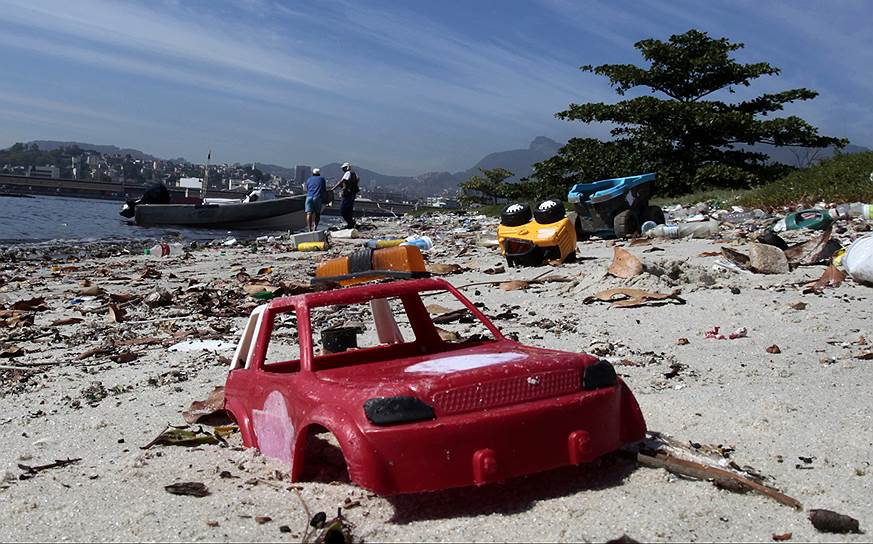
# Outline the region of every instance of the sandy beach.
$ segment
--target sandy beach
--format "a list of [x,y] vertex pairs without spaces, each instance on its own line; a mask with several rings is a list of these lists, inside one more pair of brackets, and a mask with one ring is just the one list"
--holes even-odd
[[[0,518],[0,541],[301,541],[310,513],[343,511],[357,540],[371,541],[605,541],[626,535],[641,541],[771,541],[773,535],[792,533],[792,541],[867,541],[870,534],[835,535],[816,531],[805,511],[822,507],[855,517],[865,531],[873,524],[873,470],[872,361],[860,357],[873,351],[873,288],[846,280],[841,286],[803,295],[801,285],[820,278],[825,266],[802,266],[786,274],[756,274],[713,268],[721,246],[748,252],[746,239],[658,240],[640,245],[606,241],[579,242],[577,263],[509,269],[496,248],[479,247],[477,239],[495,234],[496,219],[441,217],[373,221],[365,236],[430,235],[436,245],[425,255],[429,263],[458,264],[466,270],[444,277],[457,286],[487,281],[527,279],[551,273],[567,278],[507,292],[496,285],[476,285],[463,290],[506,333],[534,346],[597,354],[609,359],[636,395],[650,430],[666,433],[680,442],[717,446],[734,461],[766,476],[766,483],[801,501],[801,512],[754,493],[735,493],[616,457],[481,488],[383,498],[349,483],[329,456],[316,481],[290,483],[285,465],[242,447],[237,433],[227,445],[143,447],[170,425],[184,425],[181,412],[226,380],[226,364],[249,310],[259,303],[245,292],[240,272],[271,285],[307,284],[319,260],[349,252],[359,241],[338,242],[326,253],[291,252],[286,241],[237,243],[231,246],[198,244],[183,257],[159,259],[142,255],[142,242],[105,245],[72,258],[43,259],[40,251],[7,247],[0,262],[0,308],[42,296],[45,308],[24,312],[34,323],[0,328]],[[605,302],[582,303],[588,296],[619,286],[668,293],[679,289],[684,303],[618,309]],[[606,275],[617,244],[641,260],[646,272],[626,280]],[[211,493],[204,497],[172,495],[163,489],[171,483],[202,481]],[[29,467],[77,457],[82,460],[20,479]],[[747,337],[721,340],[705,338],[705,332],[717,325],[724,334],[745,327]],[[205,339],[218,341],[218,349],[185,351],[179,342]],[[146,297],[159,289],[167,290],[166,304],[152,307],[128,294]],[[784,237],[791,242],[813,238],[818,233],[797,231]],[[108,303],[126,315],[112,320]]]

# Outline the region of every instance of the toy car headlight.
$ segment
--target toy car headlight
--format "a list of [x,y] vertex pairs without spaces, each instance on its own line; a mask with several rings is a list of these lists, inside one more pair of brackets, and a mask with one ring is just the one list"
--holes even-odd
[[364,411],[366,416],[371,423],[382,426],[434,419],[435,415],[433,408],[417,398],[408,396],[396,396],[394,397],[380,397],[368,399],[364,404]]

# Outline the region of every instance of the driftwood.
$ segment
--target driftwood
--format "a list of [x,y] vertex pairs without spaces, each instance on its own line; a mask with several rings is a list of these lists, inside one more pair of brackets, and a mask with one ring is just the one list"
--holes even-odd
[[651,455],[641,452],[637,454],[637,463],[652,468],[662,468],[677,475],[704,480],[711,480],[719,487],[730,490],[740,492],[751,490],[768,497],[784,505],[801,510],[803,505],[795,499],[777,490],[731,471],[687,460],[662,452],[655,452]]

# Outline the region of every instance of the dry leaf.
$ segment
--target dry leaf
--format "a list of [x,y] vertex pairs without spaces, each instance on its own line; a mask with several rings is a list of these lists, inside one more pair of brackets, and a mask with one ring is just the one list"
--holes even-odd
[[210,493],[206,485],[200,482],[184,482],[180,483],[165,486],[165,490],[171,494],[192,496],[197,497],[204,497],[210,494]]
[[750,268],[751,264],[749,256],[727,247],[721,247],[721,255],[728,261],[738,266],[743,269],[747,270]]
[[93,348],[79,354],[78,359],[81,360],[97,355],[102,355],[107,354],[111,351],[108,347],[102,346],[101,347]]
[[107,320],[111,322],[119,323],[123,322],[127,313],[123,308],[119,307],[115,304],[109,304],[108,307]]
[[441,314],[453,311],[451,308],[446,307],[439,304],[430,304],[426,306],[426,310],[431,314]]
[[433,264],[428,264],[426,270],[432,274],[439,275],[448,275],[463,272],[465,269],[461,266],[457,264],[447,264],[435,263]]
[[142,279],[160,279],[162,276],[161,272],[151,267],[146,267],[143,272],[141,276]]
[[629,247],[635,247],[639,246],[652,245],[652,240],[648,238],[634,238],[628,243]]
[[643,266],[639,259],[627,251],[618,247],[614,247],[614,257],[612,262],[608,269],[608,274],[621,278],[627,279],[638,275],[643,272]]
[[18,301],[12,304],[11,308],[12,310],[33,311],[44,311],[49,309],[45,302],[44,296],[30,299]]
[[676,344],[679,345],[687,345],[689,344],[689,340],[688,339],[683,337],[684,338],[681,338],[677,339]]
[[820,292],[826,287],[832,287],[836,288],[841,285],[845,278],[845,273],[840,270],[833,265],[830,265],[823,273],[821,277],[817,281],[809,283],[803,286],[802,291],[804,294],[809,293]]
[[253,295],[257,293],[266,291],[273,292],[276,288],[270,285],[260,284],[249,284],[243,286],[243,290],[249,295]]
[[76,317],[72,317],[70,318],[65,318],[56,320],[51,323],[51,325],[56,327],[61,326],[75,324],[82,322],[84,319]]
[[131,362],[135,360],[141,356],[137,353],[127,352],[110,356],[110,360],[114,362],[123,364]]
[[446,313],[435,316],[432,318],[432,322],[436,324],[444,324],[460,320],[469,314],[469,310],[465,308],[456,310],[450,311]]
[[140,295],[128,294],[110,294],[109,297],[110,302],[119,303],[123,303],[132,301],[140,299],[141,297]]
[[855,357],[856,359],[865,360],[873,360],[873,352],[868,351],[857,355]]
[[441,339],[446,342],[455,342],[460,340],[460,336],[458,333],[437,327],[435,327]]
[[25,351],[21,347],[15,346],[7,346],[0,349],[0,358],[11,358],[18,357],[24,355]]
[[525,289],[529,286],[529,282],[521,280],[510,280],[512,281],[503,282],[499,284],[499,288],[505,291],[521,290]]
[[786,532],[788,533],[778,534],[772,534],[771,537],[773,541],[784,541],[791,540],[792,536],[793,536],[791,532]]
[[274,271],[272,267],[263,267],[258,270],[257,275],[263,275],[270,274]]
[[651,303],[659,304],[670,300],[675,301],[679,304],[685,304],[685,300],[678,296],[682,292],[677,290],[667,294],[628,288],[617,288],[600,292],[583,300],[583,303],[589,304],[595,301],[612,302],[613,307],[622,307],[626,308],[644,305]]
[[700,253],[698,256],[701,257],[715,257],[721,255],[721,253],[720,252],[710,251],[705,251]]
[[505,272],[505,267],[501,265],[499,265],[494,267],[488,268],[482,271],[483,273],[488,274],[501,274]]
[[773,354],[777,354],[781,353],[781,350],[778,345],[775,344],[770,346],[765,350],[769,353]]
[[224,386],[216,386],[205,401],[193,401],[188,410],[184,411],[182,414],[185,421],[192,424],[197,423],[211,424],[220,420],[221,423],[226,423],[229,418],[224,408],[225,404],[225,390]]
[[829,227],[824,230],[819,238],[795,245],[788,248],[784,252],[789,263],[793,265],[809,265],[821,263],[828,261],[841,246],[837,241],[829,239],[833,228]]

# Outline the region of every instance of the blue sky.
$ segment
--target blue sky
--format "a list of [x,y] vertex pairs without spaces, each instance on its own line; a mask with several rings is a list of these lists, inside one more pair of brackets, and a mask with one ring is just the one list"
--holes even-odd
[[736,56],[745,62],[767,61],[782,69],[782,76],[761,79],[732,98],[805,85],[820,92],[818,99],[788,109],[820,127],[822,133],[849,138],[853,143],[873,147],[873,31],[873,1],[863,0],[770,2],[765,0],[719,2],[638,0],[634,2],[553,0],[410,1],[146,0],[0,0],[0,147],[31,139],[75,140],[137,148],[159,156],[203,161],[209,147],[216,161],[316,165],[345,160],[388,174],[409,175],[429,171],[466,169],[488,152],[524,147],[538,134],[564,141],[571,136],[606,136],[606,128],[556,120],[552,115],[572,102],[616,100],[605,79],[578,71],[578,65],[641,61],[632,44],[647,37],[666,38],[694,27],[747,45]]

